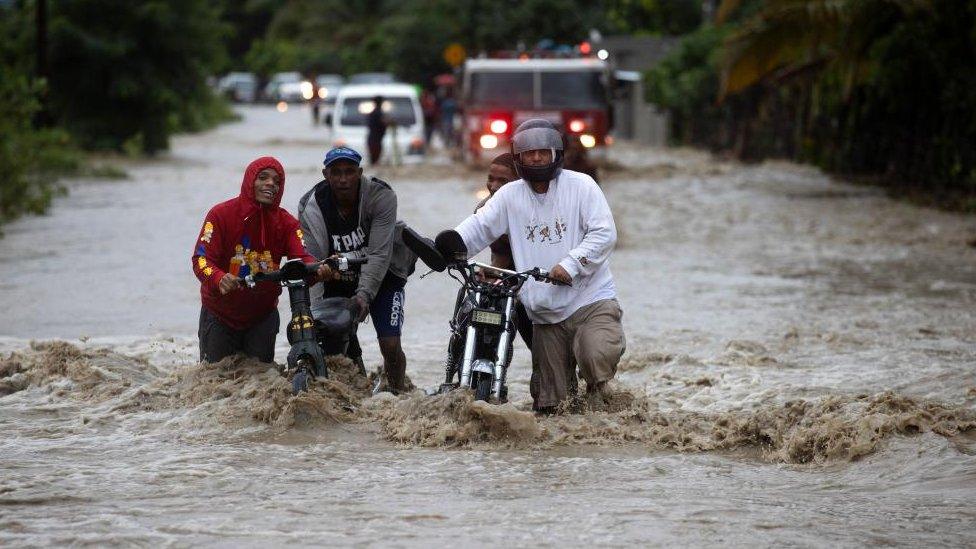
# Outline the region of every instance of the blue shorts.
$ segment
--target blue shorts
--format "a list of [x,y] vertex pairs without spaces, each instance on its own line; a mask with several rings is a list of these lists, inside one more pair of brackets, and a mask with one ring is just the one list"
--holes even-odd
[[370,305],[370,315],[378,338],[401,336],[404,319],[405,287],[406,281],[395,276],[389,275],[384,278],[382,283]]

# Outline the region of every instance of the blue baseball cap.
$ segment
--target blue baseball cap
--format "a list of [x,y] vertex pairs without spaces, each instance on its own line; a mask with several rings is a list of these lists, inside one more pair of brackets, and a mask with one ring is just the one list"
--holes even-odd
[[352,149],[344,146],[338,146],[328,151],[324,159],[324,166],[326,167],[338,160],[348,160],[358,165],[362,162],[362,157],[359,153]]

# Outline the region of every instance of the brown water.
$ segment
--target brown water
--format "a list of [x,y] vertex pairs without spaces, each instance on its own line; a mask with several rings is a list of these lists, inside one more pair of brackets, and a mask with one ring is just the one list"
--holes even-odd
[[[966,244],[976,236],[976,220],[892,203],[877,190],[834,183],[814,170],[776,162],[750,167],[714,161],[698,153],[619,147],[612,156],[624,168],[607,173],[604,188],[617,218],[620,240],[613,262],[629,343],[610,408],[539,419],[527,411],[528,352],[518,346],[511,376],[512,405],[473,403],[469,394],[373,396],[348,362],[333,362],[334,376],[297,398],[275,368],[240,359],[197,365],[194,333],[199,301],[187,260],[201,218],[211,204],[236,193],[243,166],[256,155],[276,154],[287,168],[286,208],[314,183],[328,136],[307,126],[307,112],[250,108],[241,122],[201,135],[178,138],[169,158],[132,165],[130,181],[78,180],[50,214],[6,226],[0,257],[6,268],[0,287],[0,433],[0,545],[229,545],[386,543],[413,546],[440,542],[577,544],[782,545],[973,545],[976,489],[976,251]],[[481,176],[435,158],[429,165],[380,169],[399,194],[401,217],[427,233],[455,224],[470,210]],[[454,284],[441,274],[408,282],[404,341],[410,375],[420,388],[437,384]],[[380,362],[375,344],[366,344],[369,366]],[[277,358],[288,351],[282,336]]]

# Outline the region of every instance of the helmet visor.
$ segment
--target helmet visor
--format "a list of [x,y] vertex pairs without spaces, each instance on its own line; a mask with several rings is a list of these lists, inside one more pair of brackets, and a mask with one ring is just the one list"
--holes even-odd
[[514,154],[519,154],[526,151],[543,149],[548,150],[563,150],[562,139],[558,131],[552,128],[538,127],[521,130],[514,134],[512,141]]

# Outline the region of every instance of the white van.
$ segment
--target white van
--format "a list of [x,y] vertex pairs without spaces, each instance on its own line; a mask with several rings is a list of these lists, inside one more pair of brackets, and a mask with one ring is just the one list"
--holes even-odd
[[382,110],[393,125],[387,128],[383,143],[383,153],[381,159],[383,163],[417,163],[424,157],[424,125],[422,111],[416,89],[408,84],[385,83],[381,84],[346,85],[339,91],[331,118],[328,122],[331,128],[333,145],[343,145],[353,148],[367,158],[368,152],[366,141],[368,131],[367,124],[368,116],[374,108],[374,97],[380,96],[384,98]]

